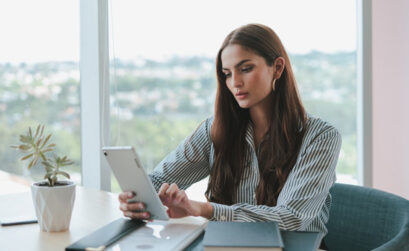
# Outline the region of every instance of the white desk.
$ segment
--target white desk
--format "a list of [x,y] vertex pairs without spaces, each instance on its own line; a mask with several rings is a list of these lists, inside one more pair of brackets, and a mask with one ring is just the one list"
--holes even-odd
[[[69,230],[64,232],[56,232],[50,233],[46,232],[42,232],[37,224],[20,225],[4,227],[0,227],[0,250],[15,251],[25,250],[26,251],[55,251],[64,250],[66,246],[76,241],[89,234],[108,223],[122,216],[116,194],[77,186],[76,191],[76,197]],[[0,195],[0,217],[12,217],[20,215],[35,215],[31,197],[31,193],[17,193],[19,194]]]
[[[75,202],[69,230],[64,232],[42,232],[37,224],[20,225],[4,227],[0,227],[0,251],[10,251],[63,251],[67,246],[100,228],[105,225],[121,217],[122,213],[119,209],[119,202],[116,194],[77,186],[76,191],[76,198]],[[35,215],[30,192],[23,193],[4,195],[0,195],[0,217],[11,217],[21,215]],[[188,250],[203,250],[202,243],[203,236],[189,247]],[[291,238],[287,240],[283,238],[286,245],[290,244]],[[303,233],[294,233],[302,237]],[[294,251],[300,249],[290,249]],[[317,248],[310,246],[315,250]]]

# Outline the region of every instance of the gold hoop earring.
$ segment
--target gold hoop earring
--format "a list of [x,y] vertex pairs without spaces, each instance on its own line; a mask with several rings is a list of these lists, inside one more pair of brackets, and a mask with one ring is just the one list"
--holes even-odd
[[272,90],[275,91],[275,87],[276,79],[273,79],[272,84]]

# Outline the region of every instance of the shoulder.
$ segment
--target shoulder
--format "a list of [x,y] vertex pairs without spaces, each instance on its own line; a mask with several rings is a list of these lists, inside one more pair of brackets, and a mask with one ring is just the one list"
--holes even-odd
[[204,124],[206,124],[206,128],[209,130],[210,130],[214,120],[214,116],[212,116],[214,115],[210,116],[204,120]]
[[201,127],[204,131],[209,139],[211,139],[211,130],[214,119],[214,115],[210,116],[203,121],[199,127]]
[[190,139],[196,139],[205,140],[203,139],[209,140],[211,139],[210,132],[211,132],[211,128],[213,121],[213,116],[210,116],[201,122],[193,133],[191,134]]
[[306,146],[310,145],[310,144],[318,141],[335,140],[339,145],[341,142],[342,138],[340,133],[339,132],[333,125],[326,121],[320,118],[308,114],[306,126],[303,139],[303,145]]

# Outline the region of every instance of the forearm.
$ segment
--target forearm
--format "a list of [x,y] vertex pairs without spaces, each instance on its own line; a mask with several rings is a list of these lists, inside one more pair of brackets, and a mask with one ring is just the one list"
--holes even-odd
[[241,221],[245,222],[250,221],[271,221],[280,222],[281,220],[279,213],[277,211],[278,207],[267,207],[267,210],[265,210],[265,206],[259,205],[252,205],[244,203],[240,203],[232,205],[226,205],[215,203],[211,203],[213,208],[213,212],[211,220],[216,221]]
[[277,222],[280,228],[287,230],[299,230],[303,221],[307,221],[309,217],[303,217],[302,215],[298,215],[300,212],[296,210],[290,210],[284,207],[278,206],[271,207],[263,205],[253,205],[242,203],[231,205],[224,205],[215,203],[211,203],[214,209],[211,220],[216,221],[233,221],[242,222],[265,221],[270,221]]

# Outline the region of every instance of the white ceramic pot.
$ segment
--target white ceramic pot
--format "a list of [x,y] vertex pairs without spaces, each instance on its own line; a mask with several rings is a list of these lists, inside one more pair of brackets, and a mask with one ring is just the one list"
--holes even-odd
[[75,184],[71,181],[59,181],[59,185],[52,187],[45,185],[45,182],[40,182],[34,183],[31,187],[32,197],[39,225],[42,231],[49,232],[67,231],[69,227],[75,198]]

